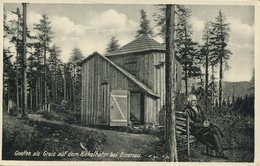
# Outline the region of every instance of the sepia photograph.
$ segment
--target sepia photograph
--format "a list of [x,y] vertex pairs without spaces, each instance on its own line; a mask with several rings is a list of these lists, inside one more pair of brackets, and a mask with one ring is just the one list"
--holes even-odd
[[256,3],[238,4],[197,4],[137,3],[121,4],[94,2],[62,3],[4,2],[2,16],[3,34],[2,75],[2,136],[1,161],[112,161],[165,162],[256,163],[255,120],[255,57]]

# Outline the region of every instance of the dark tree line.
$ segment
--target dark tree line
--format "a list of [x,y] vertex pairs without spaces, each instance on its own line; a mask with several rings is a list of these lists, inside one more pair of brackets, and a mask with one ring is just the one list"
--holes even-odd
[[[80,100],[81,78],[81,69],[78,63],[84,58],[79,48],[73,49],[68,63],[63,63],[60,58],[61,52],[60,48],[56,44],[51,41],[54,36],[52,31],[51,22],[47,15],[43,14],[39,22],[34,24],[32,29],[27,29],[26,36],[27,36],[26,49],[26,57],[27,93],[28,97],[27,102],[29,111],[47,110],[50,103],[54,105],[63,105],[72,110],[79,110]],[[4,89],[3,93],[4,99],[4,105],[7,106],[10,99],[15,103],[16,107],[15,107],[18,112],[22,106],[23,96],[22,85],[22,60],[23,40],[22,35],[23,17],[19,7],[16,10],[12,12],[16,17],[15,19],[6,21],[6,14],[4,17],[4,39],[13,45],[14,49],[4,46],[3,54],[4,56]]]
[[[254,117],[254,94],[248,94],[244,96],[236,96],[238,97],[233,96],[230,98],[223,99],[222,103],[220,103],[217,100],[215,103],[214,107],[214,111],[231,112],[235,112],[246,115],[250,115],[250,116]],[[220,110],[220,104],[221,104],[222,110]]]
[[254,116],[254,96],[252,93],[251,95],[247,95],[244,97],[237,97],[233,102],[231,106],[232,106],[232,111],[240,112],[241,113],[252,116],[253,118]]

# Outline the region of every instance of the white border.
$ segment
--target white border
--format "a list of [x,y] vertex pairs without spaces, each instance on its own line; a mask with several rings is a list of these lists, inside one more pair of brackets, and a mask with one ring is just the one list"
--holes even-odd
[[[256,140],[260,140],[259,132],[260,104],[260,87],[260,46],[259,48],[260,38],[260,1],[254,0],[216,0],[212,1],[200,0],[141,0],[84,0],[46,0],[28,0],[24,1],[14,0],[2,0],[0,3],[1,8],[0,13],[1,26],[3,21],[3,3],[20,3],[24,2],[31,3],[49,3],[82,4],[145,4],[174,4],[172,3],[179,4],[200,5],[204,4],[211,5],[251,5],[255,6],[255,69],[255,163],[236,163],[232,162],[228,163],[218,162],[220,163],[214,162],[201,163],[195,162],[183,162],[179,163],[161,162],[118,162],[108,161],[104,162],[96,161],[5,161],[2,160],[2,146],[0,146],[0,165],[39,165],[39,166],[48,164],[53,165],[85,165],[87,164],[95,166],[98,165],[125,165],[134,166],[142,164],[155,165],[192,165],[196,166],[205,165],[221,166],[223,165],[252,166],[254,165],[259,166],[259,161],[260,157],[259,150],[259,142]],[[2,111],[2,86],[0,86],[0,100],[1,105],[0,118],[1,116],[0,125],[0,132],[1,134],[0,145],[2,145]],[[1,66],[0,71],[1,77],[3,74],[3,61],[1,60],[0,65]],[[0,28],[0,33],[3,34],[3,25]],[[2,85],[3,81],[2,76],[0,80],[0,85]],[[3,35],[0,36],[1,40],[3,44]],[[2,51],[1,51],[0,55],[2,60],[3,58]],[[1,45],[0,49],[3,50],[3,45]]]

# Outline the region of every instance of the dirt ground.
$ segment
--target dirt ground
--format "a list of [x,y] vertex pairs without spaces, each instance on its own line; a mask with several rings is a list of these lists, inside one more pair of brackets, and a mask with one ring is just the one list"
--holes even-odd
[[[4,152],[3,159],[18,160],[77,160],[124,161],[163,161],[167,160],[164,154],[164,144],[161,139],[156,136],[147,134],[137,134],[106,129],[98,129],[93,127],[89,127],[71,124],[66,123],[62,121],[44,119],[42,115],[36,114],[30,114],[27,120],[4,114],[4,139],[3,143],[6,143],[3,148]],[[199,143],[195,143],[191,149],[191,157],[187,156],[186,151],[179,151],[178,154],[180,162],[222,162],[253,161],[251,152],[240,149],[237,147],[226,149],[224,153],[227,157],[227,159],[216,158],[205,154],[205,146]],[[40,151],[43,155],[44,151],[52,152],[56,152],[56,156],[54,157],[47,156],[29,157],[10,156],[17,150],[23,151],[27,149],[33,151]],[[80,143],[88,147],[88,154],[82,154],[83,150]],[[6,148],[12,147],[14,151],[7,151],[10,153],[5,153]],[[65,156],[58,156],[58,152],[67,152]]]

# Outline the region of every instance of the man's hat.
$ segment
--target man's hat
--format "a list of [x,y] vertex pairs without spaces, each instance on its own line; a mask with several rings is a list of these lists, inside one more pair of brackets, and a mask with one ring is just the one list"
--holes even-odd
[[187,97],[187,101],[190,102],[194,100],[197,100],[196,96],[193,94],[189,94]]

